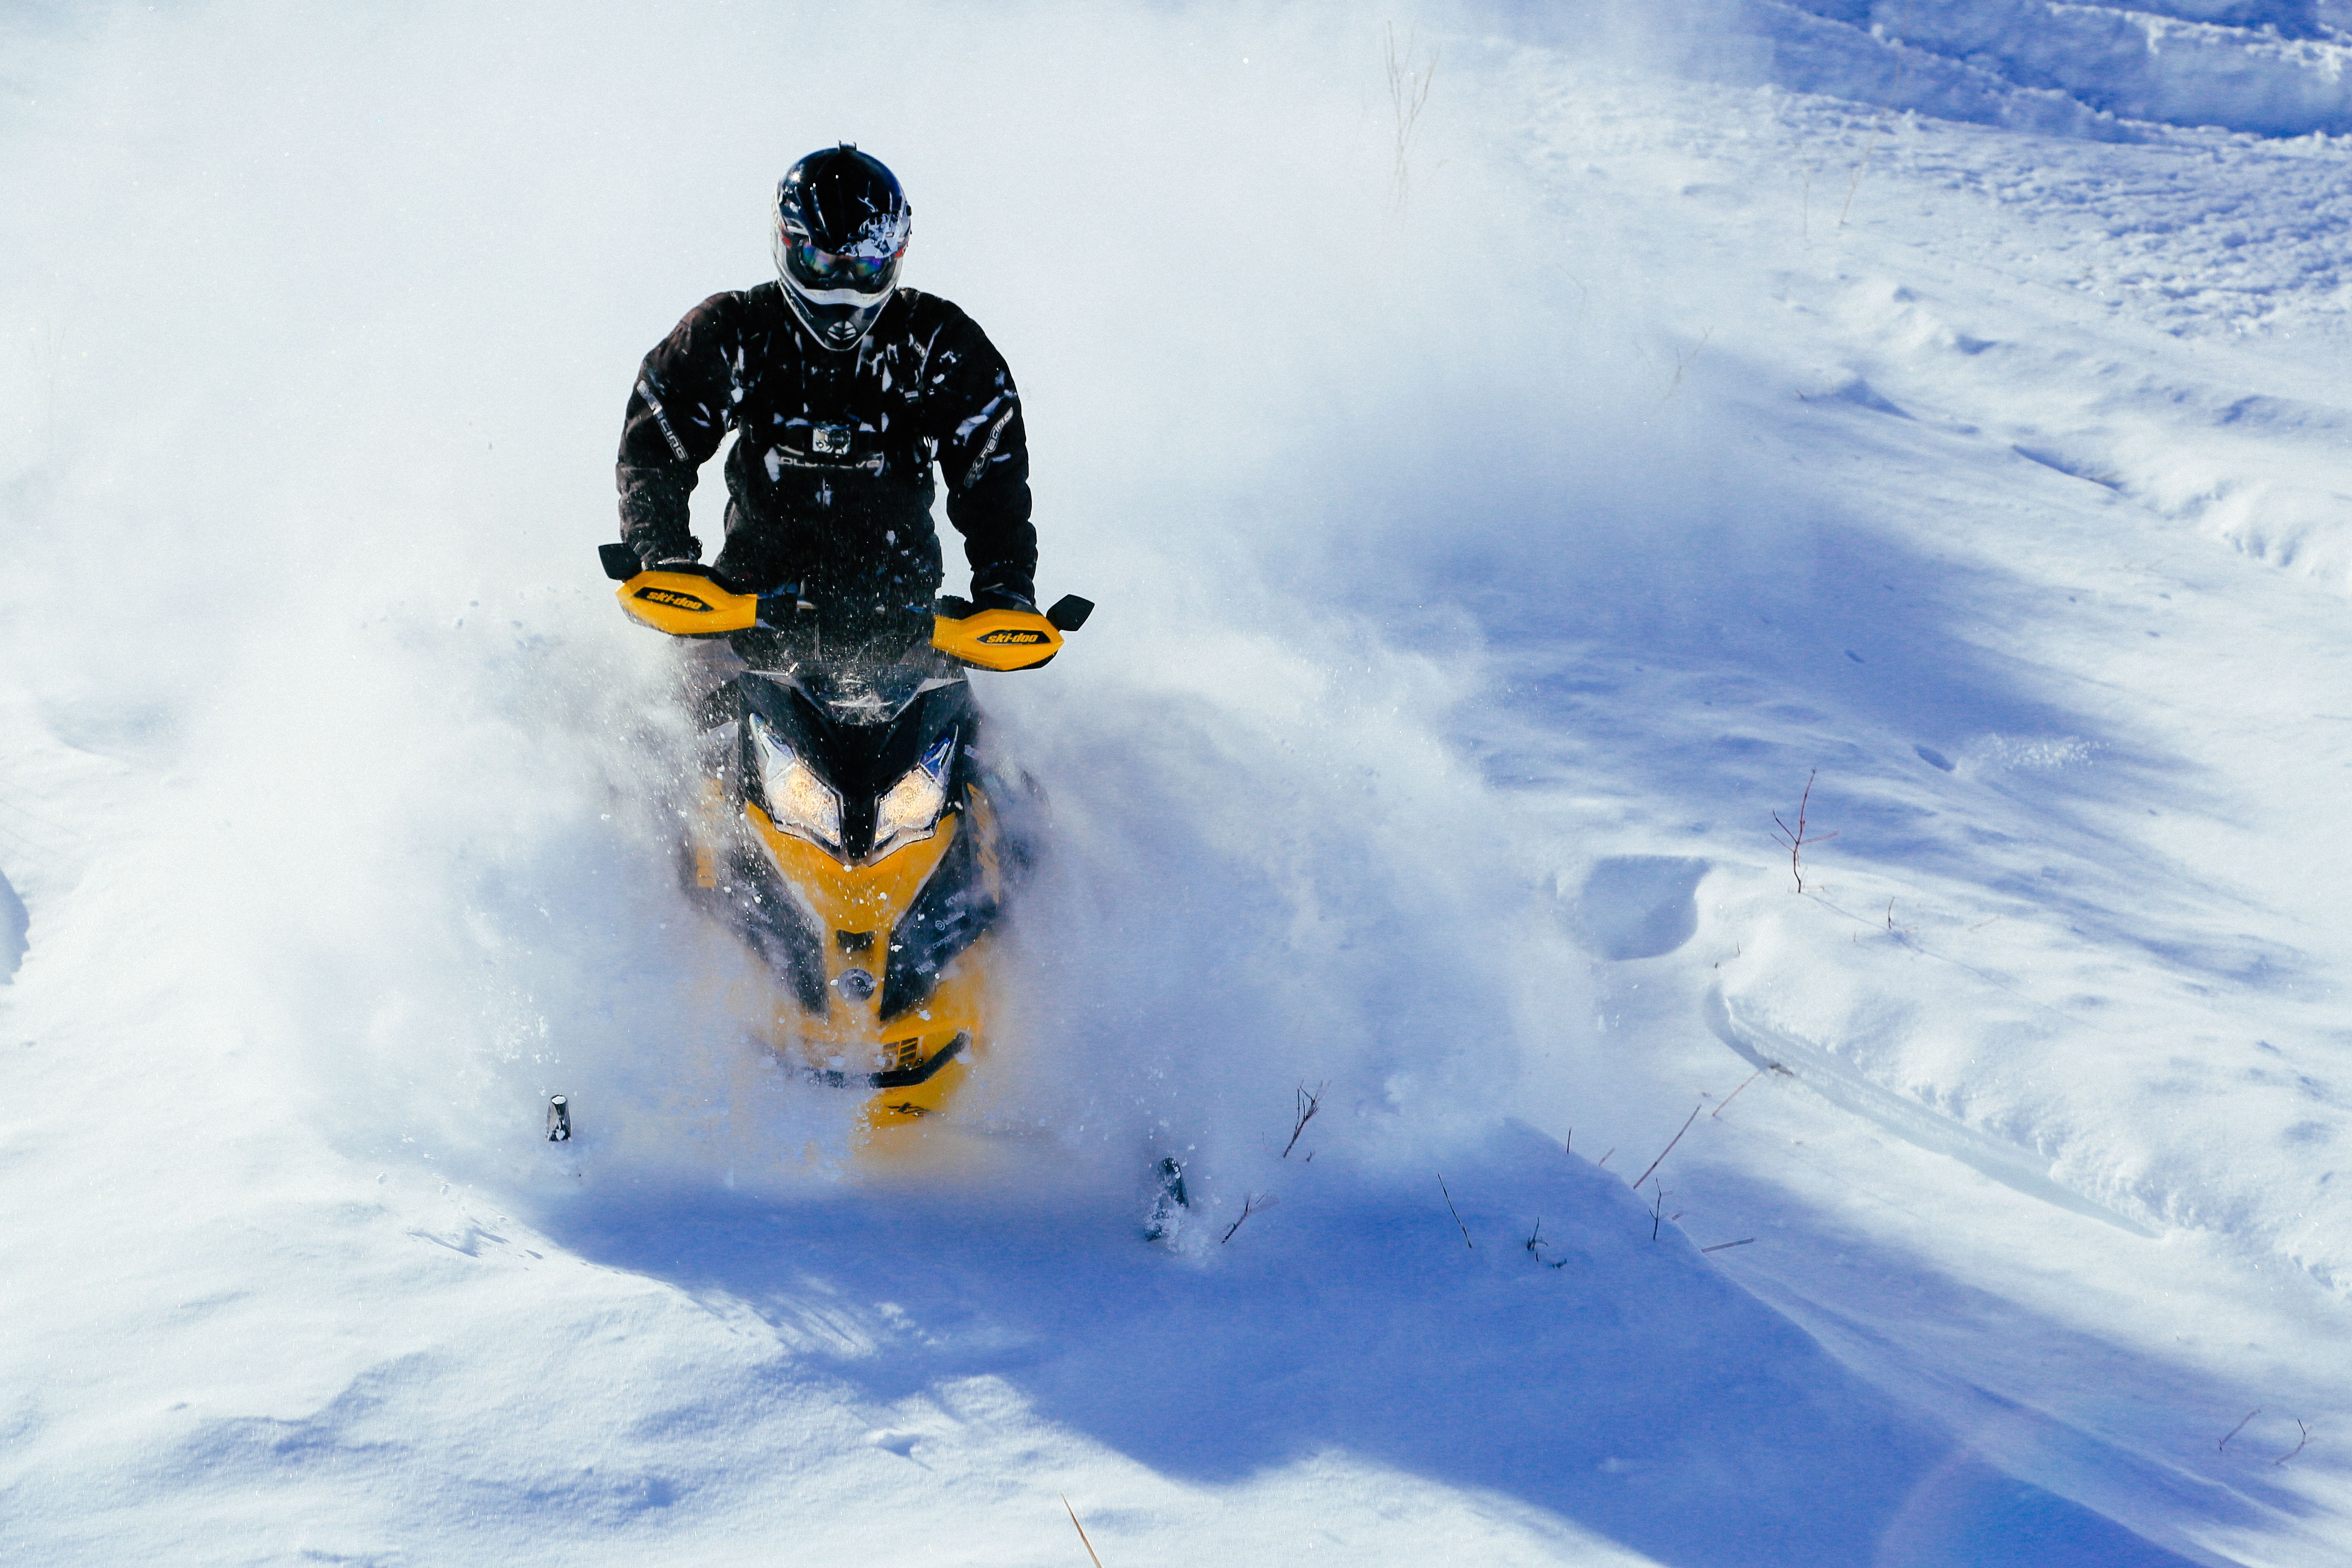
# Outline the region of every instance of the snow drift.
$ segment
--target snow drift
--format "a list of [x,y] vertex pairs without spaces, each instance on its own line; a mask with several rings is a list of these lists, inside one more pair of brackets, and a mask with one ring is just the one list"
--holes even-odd
[[[2343,149],[2193,127],[2329,131],[2330,10],[1751,6],[1654,25],[1629,8],[1434,15],[1390,33],[1339,13],[888,11],[853,38],[798,9],[522,15],[113,11],[13,20],[7,308],[20,325],[0,499],[24,584],[0,642],[0,1040],[9,1072],[5,1530],[49,1561],[172,1548],[197,1561],[745,1560],[774,1552],[1022,1562],[1067,1549],[1065,1491],[1109,1559],[1160,1554],[1676,1563],[2324,1562],[2340,1554],[2342,1196],[2340,689]],[[744,959],[669,893],[662,791],[683,763],[666,648],[622,624],[594,574],[620,401],[635,358],[695,299],[764,275],[761,206],[782,157],[844,136],[890,160],[919,211],[909,279],[971,309],[1014,364],[1036,441],[1045,588],[1105,606],[1055,667],[982,693],[1054,798],[1058,851],[1023,937],[1029,1045],[987,1087],[998,1163],[949,1191],[844,1176],[842,1108],[765,1071],[740,1042]],[[1178,1248],[1135,1240],[1144,1157],[1180,1148],[1201,1199]],[[1792,862],[1769,832],[1811,779],[1817,839]],[[581,1107],[572,1149],[535,1140],[550,1090]]]

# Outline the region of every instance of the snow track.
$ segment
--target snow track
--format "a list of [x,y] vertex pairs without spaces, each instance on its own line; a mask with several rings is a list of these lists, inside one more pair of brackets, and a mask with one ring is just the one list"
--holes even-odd
[[[0,226],[13,360],[0,510],[24,582],[0,640],[1,1556],[12,1563],[1080,1562],[1064,1493],[1106,1562],[1499,1561],[1638,1565],[2333,1564],[2352,1554],[2343,1342],[2352,1219],[2337,1169],[2351,1120],[2346,604],[2344,16],[2334,5],[1756,4],[1646,28],[1642,8],[1469,9],[1399,26],[1397,68],[1436,71],[1425,116],[1399,145],[1380,29],[1338,13],[889,11],[853,41],[802,12],[287,15],[236,5],[14,18],[0,142],[24,187]],[[890,160],[919,210],[912,280],[971,309],[1016,367],[1035,439],[1045,586],[1104,606],[1052,670],[984,687],[1004,745],[1049,785],[1058,847],[1020,936],[1026,1040],[984,1082],[988,1154],[950,1184],[845,1173],[845,1108],[763,1068],[740,1038],[755,976],[670,890],[664,805],[683,763],[665,649],[620,623],[592,568],[628,371],[688,304],[763,272],[761,201],[782,160],[838,136]],[[1150,1157],[1183,1156],[1196,1204],[1173,1247],[1139,1242]],[[536,1142],[545,1094],[578,1107],[575,1143]],[[1808,845],[1774,843],[1810,781]],[[1300,1088],[1322,1109],[1286,1155]]]

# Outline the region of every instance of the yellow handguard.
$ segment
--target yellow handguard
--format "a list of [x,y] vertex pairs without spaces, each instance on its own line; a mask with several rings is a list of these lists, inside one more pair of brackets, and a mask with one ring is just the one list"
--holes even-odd
[[935,616],[931,646],[966,664],[997,672],[1035,668],[1050,660],[1063,647],[1063,636],[1044,614],[992,607],[958,619]]
[[751,628],[757,622],[759,603],[757,595],[730,592],[705,575],[649,569],[629,577],[617,591],[619,601],[631,618],[654,629],[682,637],[715,637]]
[[[626,578],[615,594],[626,615],[643,626],[682,638],[718,637],[750,629],[759,624],[759,596],[730,591],[707,575],[647,569]],[[1033,611],[991,608],[959,618],[934,616],[932,647],[968,665],[996,672],[1037,668],[1053,658],[1063,647],[1063,634],[1046,616]]]

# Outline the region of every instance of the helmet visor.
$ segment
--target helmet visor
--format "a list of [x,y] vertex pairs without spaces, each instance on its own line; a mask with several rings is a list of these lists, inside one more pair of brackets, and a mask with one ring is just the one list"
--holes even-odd
[[846,290],[860,294],[882,293],[892,286],[904,249],[886,256],[831,252],[807,240],[794,237],[782,247],[784,269],[790,279],[806,290],[824,292]]

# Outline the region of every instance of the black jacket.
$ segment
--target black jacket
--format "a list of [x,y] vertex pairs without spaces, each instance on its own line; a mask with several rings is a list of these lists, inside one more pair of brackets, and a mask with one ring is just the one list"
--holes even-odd
[[727,540],[715,566],[725,577],[759,591],[794,582],[811,595],[927,605],[942,581],[940,544],[931,517],[934,460],[945,468],[948,518],[964,537],[975,598],[1008,594],[1033,600],[1035,552],[1024,422],[1010,370],[976,324],[948,300],[900,288],[855,352],[828,351],[809,340],[785,305],[779,282],[707,299],[646,357],[628,404],[617,467],[623,538],[646,560],[700,556],[688,525],[688,493],[729,427],[740,432],[728,460]]

